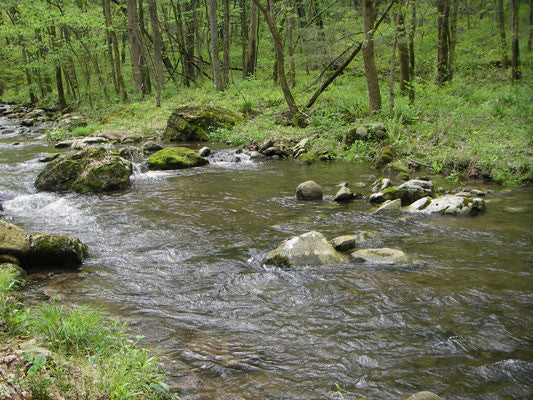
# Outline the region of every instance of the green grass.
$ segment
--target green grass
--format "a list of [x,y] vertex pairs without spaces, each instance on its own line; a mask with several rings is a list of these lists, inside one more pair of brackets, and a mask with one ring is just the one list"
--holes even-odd
[[[36,345],[22,353],[28,367],[19,366],[14,384],[22,390],[28,390],[34,399],[46,399],[53,398],[76,399],[80,398],[125,400],[130,399],[156,399],[171,398],[168,386],[164,383],[158,360],[147,349],[141,348],[133,341],[129,339],[126,325],[110,318],[104,313],[89,306],[75,307],[67,307],[52,302],[33,307],[25,307],[19,299],[18,288],[21,282],[16,279],[16,271],[8,268],[1,268],[0,273],[0,323],[3,333],[0,333],[0,344],[4,352],[8,353],[29,337],[35,338]],[[44,347],[51,352],[44,355],[38,347]]]

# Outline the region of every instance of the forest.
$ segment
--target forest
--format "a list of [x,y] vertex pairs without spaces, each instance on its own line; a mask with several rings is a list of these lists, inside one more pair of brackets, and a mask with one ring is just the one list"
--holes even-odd
[[499,0],[393,1],[325,1],[321,0],[251,1],[78,0],[28,1],[4,1],[0,22],[1,50],[0,94],[3,101],[65,111],[79,111],[90,117],[90,124],[73,135],[90,135],[97,131],[136,129],[142,134],[152,134],[161,130],[172,108],[180,104],[219,104],[246,115],[245,122],[228,131],[212,132],[212,139],[245,146],[272,136],[295,137],[318,135],[310,151],[320,158],[367,162],[376,157],[381,145],[358,140],[345,140],[347,133],[362,123],[377,122],[386,124],[387,140],[399,162],[429,166],[436,172],[513,184],[531,181],[531,41],[533,17],[531,3]]

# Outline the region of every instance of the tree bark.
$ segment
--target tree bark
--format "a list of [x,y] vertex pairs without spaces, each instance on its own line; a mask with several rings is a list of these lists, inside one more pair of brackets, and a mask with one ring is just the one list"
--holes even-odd
[[508,68],[509,64],[508,59],[508,54],[506,38],[505,27],[505,20],[503,4],[503,0],[496,0],[496,14],[499,32],[500,40],[501,62],[501,66],[504,68]]
[[449,50],[448,63],[448,81],[451,82],[454,73],[455,65],[455,51],[457,40],[457,20],[458,0],[452,0],[452,4],[450,14]]
[[302,118],[302,114],[295,102],[286,78],[284,62],[284,57],[281,37],[273,16],[271,13],[269,8],[262,5],[259,0],[253,0],[254,2],[262,13],[266,21],[272,36],[274,43],[274,47],[277,65],[278,65],[278,75],[283,94],[289,109],[289,111],[293,118],[298,119]]
[[437,0],[437,5],[438,17],[437,21],[438,29],[438,44],[437,67],[437,84],[441,85],[448,81],[449,72],[448,69],[448,58],[449,52],[448,48],[449,30],[449,4],[448,0]]
[[409,59],[409,69],[411,85],[409,89],[409,99],[412,104],[415,99],[415,92],[413,83],[415,74],[415,59],[414,40],[416,29],[416,0],[410,0],[411,6],[411,16],[410,27],[408,37]]
[[152,86],[150,76],[150,65],[151,60],[147,58],[142,50],[142,40],[143,42],[142,32],[145,28],[144,15],[144,0],[138,0],[138,23],[136,27],[138,40],[141,47],[140,62],[141,69],[143,80],[143,85],[142,90],[144,95],[150,94],[152,90]]
[[115,70],[117,81],[122,101],[125,102],[127,101],[127,94],[125,85],[121,70],[120,54],[118,44],[118,40],[115,32],[112,28],[112,24],[109,0],[102,0],[107,29],[112,43],[113,55]]
[[252,1],[250,13],[250,19],[247,50],[246,57],[246,62],[243,70],[243,74],[244,78],[253,75],[255,72],[255,66],[257,46],[258,19],[258,9],[256,3]]
[[410,68],[409,53],[406,33],[405,20],[405,14],[400,4],[398,19],[398,55],[400,71],[399,82],[399,88],[402,94],[406,93],[410,86]]
[[362,47],[363,56],[369,99],[370,113],[372,114],[381,108],[381,98],[377,73],[374,55],[373,26],[374,21],[373,8],[373,0],[361,0],[362,6],[364,30],[364,39]]
[[294,0],[288,0],[288,13],[289,13],[287,21],[287,48],[289,60],[289,71],[288,75],[290,87],[293,88],[296,86],[296,75],[294,55],[295,47],[294,33],[295,27],[295,7]]
[[389,104],[390,110],[394,110],[394,100],[395,96],[394,83],[394,75],[396,63],[395,58],[398,39],[398,28],[401,12],[402,0],[398,1],[398,9],[397,14],[395,19],[393,41],[392,46],[391,57],[389,67]]
[[215,83],[216,91],[223,91],[224,87],[221,75],[220,66],[219,54],[218,47],[218,38],[217,15],[217,9],[216,0],[209,0],[209,24],[211,39],[210,38],[211,52],[212,64],[213,78]]
[[128,35],[130,47],[130,53],[132,65],[133,78],[135,85],[136,91],[144,94],[143,85],[144,87],[144,81],[141,66],[141,56],[140,39],[137,33],[138,29],[137,28],[137,7],[136,0],[127,0],[127,13]]
[[38,100],[34,93],[32,86],[32,78],[29,69],[27,65],[28,64],[28,60],[26,48],[21,37],[21,48],[24,65],[25,74],[27,83],[28,84],[30,101],[31,104],[35,104]]
[[150,23],[152,31],[152,37],[154,62],[156,89],[156,105],[160,108],[161,94],[164,87],[164,79],[162,55],[162,40],[157,11],[157,5],[156,0],[148,0],[148,4],[150,17]]
[[223,86],[227,87],[229,80],[229,61],[230,39],[230,17],[229,0],[223,0],[224,11],[223,16],[223,58],[222,62],[223,80]]
[[511,0],[511,26],[512,30],[511,53],[511,78],[512,82],[514,82],[521,79],[520,61],[519,50],[519,30],[518,26],[519,22],[519,0]]
[[241,63],[243,71],[244,71],[246,64],[247,39],[248,31],[248,22],[247,15],[246,0],[240,0],[241,14],[240,12],[241,35],[241,48],[242,52],[241,55]]

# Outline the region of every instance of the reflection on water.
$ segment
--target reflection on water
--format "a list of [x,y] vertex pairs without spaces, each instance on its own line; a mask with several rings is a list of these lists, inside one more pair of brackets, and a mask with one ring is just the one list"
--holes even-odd
[[[241,162],[224,157],[208,166],[186,171],[144,172],[138,167],[131,188],[123,193],[91,195],[36,193],[31,185],[42,166],[36,159],[51,150],[42,146],[10,145],[21,137],[0,137],[0,195],[7,219],[29,230],[75,235],[90,246],[92,255],[79,273],[69,273],[35,284],[31,291],[44,290],[68,303],[92,302],[129,321],[143,341],[168,358],[166,366],[170,379],[185,399],[298,399],[332,398],[338,383],[348,398],[395,399],[420,390],[432,390],[447,399],[532,399],[533,382],[532,312],[533,209],[531,188],[489,195],[487,214],[474,218],[373,216],[366,200],[338,206],[331,199],[341,181],[366,182],[365,195],[376,172],[361,166],[338,163],[307,166],[288,161],[254,163],[241,155]],[[289,236],[314,229],[330,238],[342,234],[372,231],[385,246],[403,249],[420,261],[414,267],[400,269],[352,264],[295,271],[262,266],[262,255]],[[322,202],[300,203],[293,198],[296,184],[311,178],[323,186],[327,198]],[[520,212],[504,212],[508,207],[521,208]]]

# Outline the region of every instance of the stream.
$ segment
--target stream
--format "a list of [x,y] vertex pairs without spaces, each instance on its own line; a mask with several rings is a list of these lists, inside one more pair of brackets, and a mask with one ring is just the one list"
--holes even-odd
[[[91,303],[128,322],[134,333],[144,336],[139,342],[166,358],[164,363],[170,385],[177,388],[181,399],[339,399],[337,384],[346,399],[399,399],[422,390],[431,390],[446,399],[511,399],[532,400],[533,392],[533,188],[504,188],[468,182],[471,187],[490,191],[485,215],[464,218],[415,216],[392,217],[373,215],[367,199],[339,205],[332,200],[340,182],[362,182],[367,186],[358,190],[367,196],[378,172],[366,166],[340,162],[303,165],[290,160],[251,161],[244,155],[241,162],[230,162],[234,151],[222,148],[208,166],[181,171],[145,172],[137,167],[130,188],[123,192],[101,195],[58,194],[35,191],[33,181],[44,165],[37,160],[55,149],[37,136],[43,133],[18,126],[17,121],[0,118],[0,201],[4,209],[4,219],[29,231],[76,236],[90,247],[91,256],[78,272],[51,273],[47,279],[35,279],[26,291],[29,298],[46,295],[74,305]],[[402,249],[418,261],[409,267],[351,264],[295,270],[264,266],[263,255],[289,237],[312,230],[322,232],[328,239],[348,233],[373,232],[378,239],[374,245]],[[310,179],[322,185],[326,197],[322,202],[297,202],[294,195],[297,184]],[[452,187],[443,177],[433,177],[436,186]]]

